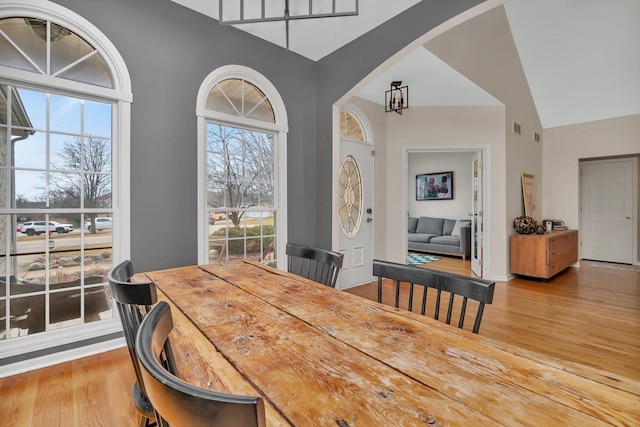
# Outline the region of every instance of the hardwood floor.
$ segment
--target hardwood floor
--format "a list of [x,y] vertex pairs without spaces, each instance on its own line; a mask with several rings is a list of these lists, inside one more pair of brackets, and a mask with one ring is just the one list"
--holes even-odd
[[117,350],[5,378],[0,378],[0,426],[7,427],[50,426],[70,427],[91,426],[113,426],[132,427],[138,425],[138,414],[131,400],[131,389],[135,376],[127,348]]
[[[640,269],[632,270],[619,269],[614,265],[582,261],[580,268],[570,268],[546,282],[516,278],[507,282],[496,282],[496,286],[493,303],[485,307],[480,335],[555,358],[585,365],[628,377],[640,381]],[[470,262],[444,256],[440,261],[426,264],[428,268],[471,276]],[[377,300],[377,283],[353,288],[346,291],[373,300]],[[393,304],[393,293],[390,282],[383,292],[385,304]],[[600,264],[604,267],[591,266]]]
[[[480,334],[494,340],[559,359],[592,367],[640,381],[640,268],[636,271],[592,266],[590,262],[584,260],[580,269],[571,268],[545,283],[520,279],[497,283],[493,304],[486,307]],[[92,425],[132,427],[137,425],[138,419],[130,397],[134,375],[127,349],[114,351],[23,374],[0,379],[0,426],[24,427],[29,426],[79,426]],[[428,264],[429,268],[471,276],[469,261],[444,257],[439,261]],[[371,299],[377,299],[377,284],[370,284],[352,288],[347,291]],[[385,290],[385,300],[392,297],[391,289]]]

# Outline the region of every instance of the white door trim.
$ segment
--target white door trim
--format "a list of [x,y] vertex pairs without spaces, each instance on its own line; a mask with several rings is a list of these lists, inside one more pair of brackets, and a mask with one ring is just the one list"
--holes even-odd
[[[405,214],[408,210],[408,176],[407,169],[409,153],[450,152],[482,152],[483,166],[483,180],[482,185],[484,213],[483,214],[483,224],[484,224],[482,236],[483,258],[483,268],[482,270],[483,278],[490,278],[491,274],[490,267],[492,254],[490,250],[491,246],[491,191],[490,193],[491,183],[490,146],[484,145],[437,145],[423,146],[407,145],[402,147],[403,154],[402,158],[403,162],[402,168],[403,172],[402,198],[405,209]],[[403,253],[406,255],[408,248],[407,238],[403,239]],[[406,234],[408,222],[406,213],[402,220],[404,224],[403,229]]]

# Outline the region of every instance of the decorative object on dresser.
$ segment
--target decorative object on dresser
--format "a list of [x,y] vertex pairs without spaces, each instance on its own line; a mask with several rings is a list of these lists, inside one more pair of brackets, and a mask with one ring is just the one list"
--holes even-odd
[[548,225],[550,222],[551,229],[554,230],[568,230],[568,228],[564,223],[564,221],[556,219],[543,219],[543,224],[548,227],[547,223]]
[[520,234],[533,234],[536,230],[536,224],[532,217],[525,216],[523,217],[516,217],[513,223],[513,227],[516,232]]
[[515,234],[511,236],[511,274],[547,279],[557,274],[578,261],[578,230],[565,230],[548,232],[541,235],[533,234],[525,235]]
[[538,198],[535,179],[535,175],[526,173],[522,173],[522,184],[523,198],[525,211],[525,215],[533,218],[536,223],[540,220],[540,216],[538,204]]

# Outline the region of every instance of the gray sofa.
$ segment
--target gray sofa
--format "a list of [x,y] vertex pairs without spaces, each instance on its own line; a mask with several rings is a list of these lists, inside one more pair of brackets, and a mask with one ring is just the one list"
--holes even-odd
[[412,251],[428,252],[461,256],[465,261],[467,256],[470,256],[471,234],[470,220],[462,220],[428,217],[408,217],[408,249]]

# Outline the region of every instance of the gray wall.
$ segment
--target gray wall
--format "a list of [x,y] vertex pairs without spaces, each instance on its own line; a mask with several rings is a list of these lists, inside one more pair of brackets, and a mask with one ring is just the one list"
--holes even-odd
[[316,63],[233,28],[219,26],[216,21],[167,0],[56,0],[59,4],[76,12],[91,22],[107,36],[122,55],[131,75],[133,93],[131,147],[131,214],[132,260],[139,271],[197,263],[197,179],[196,175],[197,143],[195,108],[197,92],[204,78],[218,67],[231,64],[245,65],[259,71],[274,84],[285,102],[289,121],[288,152],[288,240],[325,247],[331,247],[331,105],[372,70],[400,49],[446,20],[481,2],[481,0],[426,0]]
[[332,105],[373,70],[401,49],[447,20],[474,6],[483,2],[483,0],[424,0],[411,8],[322,59],[317,64],[318,84],[316,154],[316,201],[318,208],[318,214],[315,221],[317,244],[323,247],[331,248],[331,201],[332,125]]
[[288,151],[289,209],[289,234],[293,240],[314,244],[315,236],[306,219],[315,216],[313,192],[303,190],[315,187],[313,168],[304,165],[313,161],[315,134],[315,63],[236,29],[219,26],[216,21],[167,0],[58,0],[57,2],[86,18],[106,35],[122,55],[131,75],[133,93],[131,147],[131,225],[132,259],[137,270],[142,271],[197,263],[197,129],[195,112],[197,92],[205,77],[216,68],[231,64],[245,65],[259,71],[274,84],[285,102],[289,121]]

